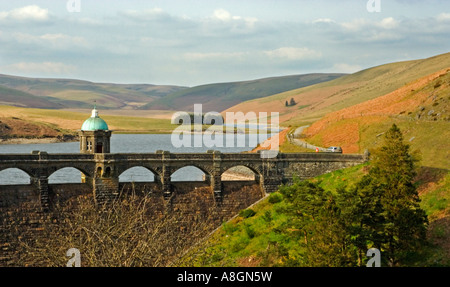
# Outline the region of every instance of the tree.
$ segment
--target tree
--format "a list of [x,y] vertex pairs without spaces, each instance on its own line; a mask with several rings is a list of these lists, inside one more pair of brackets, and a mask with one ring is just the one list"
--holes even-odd
[[[394,266],[404,260],[408,254],[415,251],[421,246],[425,239],[427,220],[426,213],[419,207],[420,199],[416,188],[413,183],[414,178],[416,174],[415,167],[417,160],[409,151],[409,145],[404,143],[400,129],[394,124],[385,134],[383,145],[374,151],[369,174],[361,181],[365,181],[364,185],[360,184],[359,189],[361,200],[369,200],[365,206],[376,205],[376,209],[372,209],[382,218],[368,224],[374,244],[379,245],[387,258],[389,266]],[[370,203],[371,197],[376,203]]]
[[296,105],[296,103],[293,97],[292,99],[291,97],[290,102],[291,107],[292,106]]
[[333,194],[323,189],[316,183],[309,181],[301,181],[298,179],[294,179],[294,184],[290,186],[283,186],[280,190],[288,204],[285,212],[290,216],[288,230],[298,230],[292,233],[296,240],[300,240],[304,249],[301,260],[300,265],[317,267],[322,266],[334,267],[343,266],[354,266],[353,251],[349,243],[349,238],[345,231],[345,225],[341,215],[341,210]]

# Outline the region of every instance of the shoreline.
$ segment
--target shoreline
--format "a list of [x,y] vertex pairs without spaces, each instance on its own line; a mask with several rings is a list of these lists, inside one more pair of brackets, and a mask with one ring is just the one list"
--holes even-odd
[[[75,136],[69,135],[65,135],[61,137],[32,138],[15,137],[4,139],[0,138],[0,145],[21,144],[45,144],[56,143],[77,142],[78,138]],[[168,131],[164,130],[156,132],[154,131],[141,131],[124,130],[120,131],[116,131],[115,134],[170,134],[174,131]],[[284,141],[285,136],[284,136],[287,131],[286,128],[281,127],[279,132],[282,136],[280,141]],[[205,131],[200,132],[200,131],[196,132],[196,131],[191,132],[187,131],[181,131],[185,134],[196,135],[200,134],[204,134]],[[260,145],[259,145],[249,152],[255,152],[260,149]],[[235,130],[234,135],[238,134]]]
[[27,144],[43,144],[58,143],[77,142],[78,140],[79,139],[68,140],[63,138],[59,138],[55,137],[56,138],[18,138],[0,139],[0,145],[6,145]]

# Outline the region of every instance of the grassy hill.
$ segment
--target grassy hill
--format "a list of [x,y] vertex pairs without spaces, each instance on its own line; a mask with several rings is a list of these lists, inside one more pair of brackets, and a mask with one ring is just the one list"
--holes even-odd
[[[84,121],[90,117],[90,113],[73,112],[57,110],[39,109],[23,108],[8,106],[0,106],[0,138],[36,138],[61,137],[64,135],[76,135],[76,131],[80,129]],[[108,124],[109,128],[113,130],[117,133],[170,133],[174,128],[169,119],[161,119],[142,117],[136,117],[117,115],[103,115],[100,111],[100,115]]]
[[438,168],[449,168],[450,162],[448,147],[448,140],[450,136],[450,67],[421,78],[389,94],[328,114],[305,130],[306,141],[320,146],[341,145],[345,153],[360,152],[372,148],[389,125],[395,123],[404,131],[404,135],[411,145],[412,149],[421,150],[423,165]]
[[[241,111],[245,113],[250,111],[257,112],[280,112],[280,121],[286,126],[290,125],[297,126],[313,123],[329,113],[385,95],[398,89],[412,81],[443,69],[450,67],[450,53],[444,54],[425,59],[402,62],[391,63],[371,68],[349,75],[338,78],[334,80],[261,98],[248,101],[238,104],[224,111]],[[285,102],[293,97],[297,105],[286,107]]]
[[95,100],[100,109],[182,110],[191,111],[195,103],[202,103],[205,109],[221,111],[245,100],[268,96],[277,93],[334,79],[345,74],[309,74],[307,75],[287,76],[240,82],[212,84],[190,88],[177,86],[163,85],[95,83],[86,81],[67,79],[47,79],[29,78],[5,75],[0,75],[0,103],[15,106],[35,108],[64,109],[84,109],[91,108]]
[[35,96],[29,93],[14,89],[3,86],[0,85],[0,104],[4,105],[8,105],[28,107],[44,108],[51,109],[62,108],[62,106],[47,99],[47,98]]
[[202,103],[204,111],[222,111],[244,101],[269,96],[278,93],[336,79],[345,74],[306,74],[300,75],[277,77],[261,79],[250,81],[223,83],[204,85],[178,91],[167,96],[156,100],[140,108],[143,109],[164,109],[188,111],[193,111],[193,104]]
[[[123,84],[95,83],[86,81],[67,79],[46,79],[30,78],[4,75],[0,75],[0,101],[10,105],[37,108],[51,108],[55,109],[68,108],[91,108],[95,99],[97,106],[102,109],[119,108],[131,109],[139,107],[159,98],[174,92],[185,88],[185,87],[162,85],[136,84]],[[7,95],[13,93],[23,97],[12,98]],[[33,100],[24,100],[24,94]],[[43,103],[47,103],[46,107]]]

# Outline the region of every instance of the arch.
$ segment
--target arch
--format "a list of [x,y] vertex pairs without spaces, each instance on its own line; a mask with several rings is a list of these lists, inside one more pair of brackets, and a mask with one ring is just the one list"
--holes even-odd
[[31,177],[29,173],[19,168],[7,168],[0,170],[0,185],[27,185],[31,184]]
[[104,175],[102,176],[106,177],[110,177],[111,175],[111,167],[107,166],[105,169]]
[[207,181],[207,180],[210,176],[208,172],[201,168],[193,165],[189,165],[178,168],[173,173],[172,171],[170,178],[171,178],[171,182],[190,181],[196,182],[201,181]]
[[103,171],[102,167],[98,166],[100,167],[97,167],[96,174],[97,177],[102,177],[102,171]]
[[119,176],[119,182],[154,182],[155,180],[155,174],[153,171],[146,167],[140,166],[134,166],[122,172]]
[[238,165],[229,168],[224,171],[221,175],[221,181],[255,181],[258,177],[259,175],[249,167],[242,165]]
[[57,184],[76,183],[82,183],[82,175],[87,176],[84,172],[79,169],[75,167],[64,167],[58,169],[50,174],[48,178],[48,183],[51,184]]

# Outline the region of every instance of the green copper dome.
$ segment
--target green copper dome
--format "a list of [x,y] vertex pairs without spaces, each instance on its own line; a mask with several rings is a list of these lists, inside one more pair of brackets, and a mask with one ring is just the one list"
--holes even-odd
[[98,116],[98,112],[95,107],[92,111],[92,116],[86,120],[83,124],[81,128],[82,131],[86,131],[105,130],[109,130],[107,123],[102,119]]

